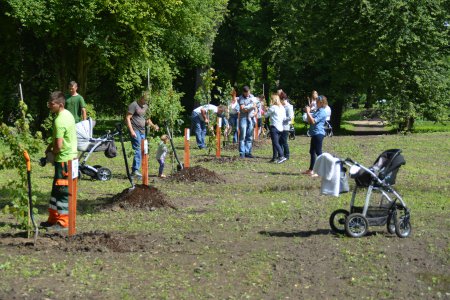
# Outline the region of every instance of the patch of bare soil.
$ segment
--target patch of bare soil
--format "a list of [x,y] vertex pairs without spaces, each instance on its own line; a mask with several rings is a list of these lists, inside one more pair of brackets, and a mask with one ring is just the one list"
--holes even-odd
[[200,166],[193,166],[195,167],[186,168],[174,174],[170,179],[179,182],[199,182],[197,181],[208,183],[224,183],[226,180],[214,172]]
[[197,159],[197,162],[212,162],[221,164],[224,163],[233,163],[240,159],[239,158],[238,156],[223,156],[218,158],[216,157],[205,157]]
[[[256,148],[258,148],[268,144],[271,144],[271,139],[269,138],[265,138],[261,137],[257,140],[253,140],[252,146]],[[238,143],[234,143],[228,142],[224,144],[223,144],[221,149],[226,150],[234,150],[238,151],[239,147],[239,145]]]
[[111,202],[106,205],[107,208],[111,208],[112,210],[121,209],[129,210],[134,209],[149,210],[151,211],[157,208],[163,208],[167,207],[175,209],[177,208],[168,200],[167,196],[156,188],[151,186],[140,185],[136,185],[134,189],[125,189],[120,193],[116,195],[111,198]]
[[40,233],[35,245],[33,245],[32,239],[28,239],[6,234],[1,235],[1,241],[0,245],[24,249],[28,248],[37,251],[47,251],[51,248],[53,250],[58,250],[64,252],[115,252],[119,253],[134,252],[146,252],[156,240],[155,237],[147,235],[122,235],[96,231],[77,234],[70,237],[65,233],[50,233],[52,234]]

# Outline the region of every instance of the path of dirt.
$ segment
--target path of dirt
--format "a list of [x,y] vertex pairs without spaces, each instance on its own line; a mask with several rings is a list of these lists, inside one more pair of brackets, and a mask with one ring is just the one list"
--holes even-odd
[[351,124],[355,127],[351,131],[356,133],[357,134],[381,134],[388,133],[388,131],[385,126],[386,126],[386,122],[380,119],[369,119],[371,120],[351,121],[347,121],[347,123]]

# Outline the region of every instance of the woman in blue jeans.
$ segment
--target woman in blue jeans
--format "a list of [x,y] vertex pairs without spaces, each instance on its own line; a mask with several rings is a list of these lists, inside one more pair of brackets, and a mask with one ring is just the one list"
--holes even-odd
[[323,96],[319,96],[316,101],[317,109],[315,112],[311,113],[311,107],[306,105],[305,109],[307,120],[307,122],[311,125],[308,132],[311,137],[310,150],[309,152],[311,157],[310,162],[309,169],[302,173],[314,177],[319,176],[313,172],[313,168],[316,160],[316,156],[322,155],[322,148],[323,140],[325,136],[325,130],[324,126],[326,121],[327,115],[324,105]]

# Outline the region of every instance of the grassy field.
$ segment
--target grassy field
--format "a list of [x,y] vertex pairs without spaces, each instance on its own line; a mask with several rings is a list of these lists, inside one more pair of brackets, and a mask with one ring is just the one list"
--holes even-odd
[[[91,299],[333,299],[353,298],[366,299],[424,299],[450,297],[449,245],[450,195],[450,133],[429,133],[425,134],[364,136],[338,136],[324,139],[324,150],[341,157],[350,157],[368,167],[384,149],[401,148],[407,162],[398,173],[396,188],[411,208],[413,232],[411,238],[401,239],[388,233],[385,227],[371,227],[368,236],[358,239],[332,234],[327,219],[335,209],[349,207],[350,193],[337,198],[319,195],[320,179],[300,175],[309,163],[309,138],[299,135],[291,144],[291,159],[284,164],[270,164],[271,147],[268,141],[259,144],[254,150],[255,159],[235,160],[228,163],[218,161],[204,151],[194,149],[194,140],[190,143],[192,164],[212,170],[225,179],[223,184],[206,184],[201,182],[181,183],[150,177],[151,184],[167,195],[179,209],[158,209],[154,211],[131,211],[102,209],[104,202],[129,187],[120,150],[115,159],[106,159],[102,153],[96,153],[90,163],[106,166],[112,170],[113,178],[106,182],[83,180],[79,183],[77,229],[79,234],[108,234],[122,247],[78,247],[76,242],[56,236],[40,235],[36,247],[27,245],[22,232],[16,228],[14,219],[7,215],[0,215],[0,299],[84,298]],[[33,194],[38,197],[39,221],[45,221],[53,168],[43,167],[33,163]],[[8,203],[8,180],[15,178],[15,170],[1,170],[0,175],[0,208]],[[151,154],[150,173],[156,175],[157,165]],[[237,150],[221,151],[224,157],[238,156]],[[179,156],[183,158],[182,141],[176,140]],[[150,149],[152,154],[157,146],[153,142]],[[365,193],[360,193],[357,200],[362,201]],[[168,162],[166,169],[169,174],[172,166]]]

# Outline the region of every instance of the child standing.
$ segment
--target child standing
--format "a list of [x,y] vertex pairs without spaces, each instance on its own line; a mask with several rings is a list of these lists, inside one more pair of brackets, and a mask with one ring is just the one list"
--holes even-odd
[[156,160],[157,160],[159,164],[159,168],[158,177],[164,178],[166,177],[163,173],[165,162],[165,158],[167,154],[168,150],[167,146],[166,145],[169,139],[168,135],[165,134],[160,137],[161,141],[158,146],[156,154]]

